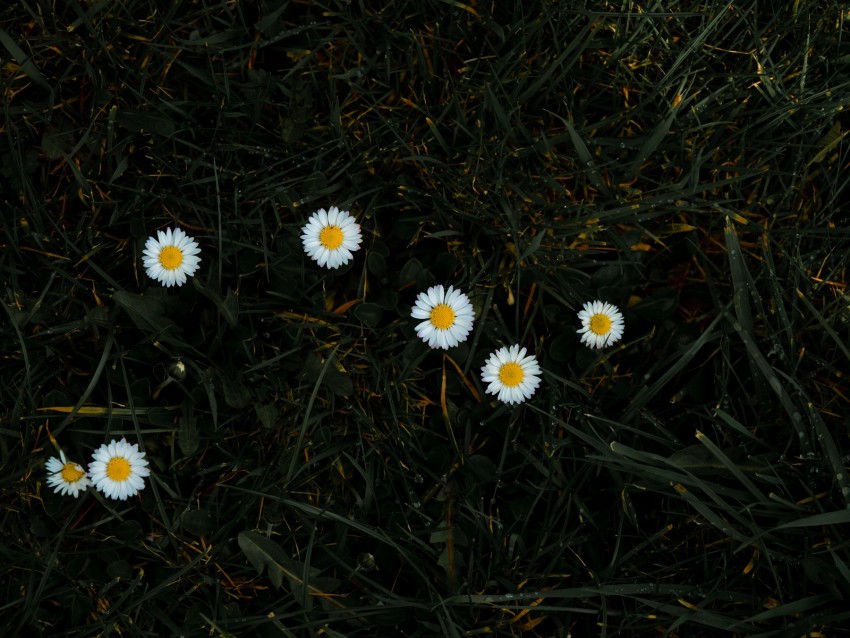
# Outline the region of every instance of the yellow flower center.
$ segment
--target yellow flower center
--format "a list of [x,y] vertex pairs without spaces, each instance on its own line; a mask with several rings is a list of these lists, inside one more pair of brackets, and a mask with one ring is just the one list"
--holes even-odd
[[515,362],[509,362],[501,366],[498,373],[499,379],[504,386],[511,387],[517,387],[523,380],[525,375],[521,366]]
[[449,328],[454,324],[455,318],[455,314],[452,308],[446,304],[437,304],[432,310],[430,314],[430,319],[435,328],[441,330],[445,330]]
[[601,313],[597,313],[590,318],[589,327],[590,331],[597,335],[602,336],[608,334],[611,328],[611,319],[605,314]]
[[322,246],[330,250],[336,250],[342,245],[344,238],[342,230],[337,225],[328,225],[320,230],[319,240]]
[[62,479],[67,483],[74,483],[80,480],[85,474],[85,473],[78,464],[68,462],[62,467],[61,472]]
[[169,245],[162,248],[159,255],[159,260],[162,267],[168,270],[173,270],[177,268],[182,264],[184,256],[182,251],[177,247]]
[[112,480],[118,482],[123,482],[131,475],[131,467],[129,461],[122,457],[113,457],[108,463],[106,467],[106,475]]

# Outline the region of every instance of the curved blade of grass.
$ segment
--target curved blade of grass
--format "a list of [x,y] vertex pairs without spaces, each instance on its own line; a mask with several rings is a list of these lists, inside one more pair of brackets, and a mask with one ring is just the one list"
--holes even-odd
[[700,443],[708,449],[714,457],[718,459],[730,472],[734,476],[738,479],[757,500],[764,502],[769,502],[768,497],[760,490],[756,486],[739,468],[732,460],[704,434],[698,431],[696,437]]
[[846,509],[812,515],[782,524],[776,527],[775,530],[783,529],[820,526],[835,525],[840,525],[850,523],[850,509]]
[[554,116],[560,120],[566,127],[580,162],[586,170],[589,179],[600,191],[606,194],[610,193],[607,185],[602,178],[598,167],[594,159],[587,146],[578,132],[570,121],[550,111],[549,112]]
[[679,373],[704,345],[717,336],[714,331],[717,325],[723,318],[723,313],[719,313],[699,337],[694,341],[681,353],[677,354],[674,361],[666,360],[653,369],[663,368],[664,372],[650,385],[642,387],[635,395],[630,404],[623,414],[622,420],[626,423],[633,420],[639,410],[651,400],[675,375]]
[[[770,619],[784,617],[788,616],[795,617],[821,606],[825,603],[830,601],[834,598],[828,594],[820,594],[789,602],[791,603],[782,604],[747,618],[746,623],[756,623],[763,622]],[[742,623],[733,626],[740,626]]]
[[336,354],[340,346],[338,342],[326,358],[315,382],[309,399],[307,403],[295,447],[292,452],[289,466],[284,481],[284,485],[289,485],[295,472],[295,467],[300,458],[300,452],[305,438],[308,425],[313,406],[324,378],[328,371],[329,367],[335,359]]
[[796,292],[797,296],[806,308],[816,320],[846,358],[850,363],[850,350],[842,338],[838,335],[830,324],[817,309],[802,291],[798,290]]
[[752,313],[749,303],[748,291],[754,289],[754,283],[744,261],[737,235],[731,220],[727,215],[724,235],[734,292],[733,303],[736,315],[741,325],[750,335],[754,334]]
[[732,326],[739,335],[746,349],[753,367],[754,373],[760,373],[777,396],[781,405],[788,414],[799,438],[802,451],[804,455],[812,453],[812,444],[809,434],[803,426],[802,417],[799,410],[779,379],[775,370],[767,361],[750,335],[741,325],[738,321],[733,321]]
[[319,570],[289,558],[281,546],[268,538],[250,530],[240,532],[237,538],[239,547],[261,576],[264,571],[278,590],[282,586],[284,577],[289,583],[293,594],[305,607],[309,605],[308,595],[320,597],[339,608],[344,606],[327,592],[308,582],[319,576]]
[[[749,337],[751,343],[755,336],[752,310],[750,304],[750,294],[756,295],[756,286],[745,262],[735,228],[730,217],[727,215],[724,233],[728,259],[733,287],[733,304],[738,322]],[[757,374],[753,366],[754,361],[750,360],[749,364],[752,371],[752,377],[757,397],[762,402],[766,402],[768,395],[761,375]]]
[[[671,108],[670,112],[665,119],[659,122],[644,144],[641,147],[633,160],[628,172],[629,177],[633,177],[637,176],[641,169],[643,162],[651,156],[656,150],[663,139],[669,132],[673,123],[689,102],[693,100],[694,95],[682,98],[681,101]],[[676,93],[679,96],[685,95],[690,88],[690,84],[683,78]]]
[[4,29],[0,28],[0,41],[15,60],[22,71],[32,80],[37,84],[48,91],[52,95],[54,91],[30,56],[26,54],[13,38]]

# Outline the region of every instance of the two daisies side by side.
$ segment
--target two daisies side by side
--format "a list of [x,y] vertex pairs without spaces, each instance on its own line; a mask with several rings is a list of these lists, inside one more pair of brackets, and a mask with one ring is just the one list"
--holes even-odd
[[[419,294],[411,313],[412,318],[423,320],[416,327],[417,335],[432,348],[449,349],[466,340],[472,329],[474,313],[468,296],[451,286],[446,290],[441,284],[430,288],[425,292]],[[497,394],[498,399],[509,404],[521,403],[532,396],[540,382],[539,376],[541,372],[535,355],[526,356],[526,349],[514,344],[511,348],[504,347],[491,354],[482,371],[482,380],[489,385],[485,391],[489,394]]]
[[[349,213],[333,206],[327,211],[320,209],[314,213],[303,228],[301,237],[305,252],[321,266],[331,269],[338,268],[353,259],[353,251],[359,249],[362,238],[360,227]],[[143,262],[147,275],[167,287],[182,286],[200,267],[200,249],[196,241],[179,228],[157,231],[157,237],[148,237],[143,252]]]
[[91,485],[109,498],[123,501],[136,494],[144,488],[144,478],[150,475],[145,453],[140,451],[137,444],[130,444],[123,438],[119,441],[113,440],[107,444],[102,444],[93,454],[93,460],[89,463],[87,472],[80,464],[66,460],[64,452],[60,450],[59,458],[51,457],[46,464],[48,475],[46,482],[56,493],[77,497]]

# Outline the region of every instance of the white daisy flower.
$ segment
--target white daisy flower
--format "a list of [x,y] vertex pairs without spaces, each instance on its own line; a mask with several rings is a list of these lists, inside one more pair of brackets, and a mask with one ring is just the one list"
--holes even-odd
[[332,206],[327,212],[323,208],[314,213],[303,228],[301,237],[305,252],[320,266],[331,268],[336,268],[349,262],[353,257],[352,251],[358,250],[362,239],[360,227],[347,211],[341,211],[336,207]]
[[150,472],[144,452],[139,452],[137,444],[129,444],[123,437],[121,441],[112,440],[109,444],[103,444],[93,454],[93,460],[89,465],[89,474],[96,489],[110,498],[124,500],[136,494],[145,487],[143,477],[149,476]]
[[67,461],[63,451],[59,451],[60,458],[51,457],[46,463],[46,468],[49,474],[46,483],[53,488],[56,493],[67,495],[73,495],[76,499],[80,492],[86,490],[91,484],[86,472],[82,466],[76,463]]
[[599,300],[585,303],[582,310],[577,314],[582,324],[582,328],[577,331],[581,336],[581,341],[590,347],[598,349],[616,342],[622,337],[624,330],[624,319],[617,306]]
[[532,355],[526,356],[527,349],[518,345],[514,345],[509,348],[503,347],[491,354],[486,363],[482,368],[482,381],[489,384],[486,390],[488,394],[498,394],[497,398],[505,403],[514,404],[519,404],[532,396],[539,385],[541,371],[536,356]]
[[416,326],[417,335],[431,347],[447,349],[465,341],[472,328],[474,313],[468,297],[459,290],[455,290],[451,285],[446,291],[441,284],[430,288],[425,292],[419,294],[411,313],[412,318],[425,320]]
[[188,276],[192,276],[198,270],[200,261],[198,244],[181,229],[177,228],[173,230],[169,228],[165,232],[157,230],[157,238],[149,237],[146,243],[143,253],[143,263],[148,276],[160,282],[167,287],[183,285],[186,281]]

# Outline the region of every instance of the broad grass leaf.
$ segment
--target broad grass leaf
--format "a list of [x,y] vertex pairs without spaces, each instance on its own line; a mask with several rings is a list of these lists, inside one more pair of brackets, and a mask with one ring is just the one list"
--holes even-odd
[[423,267],[420,261],[415,258],[411,258],[402,268],[399,277],[399,283],[404,284],[416,281],[420,272],[422,272]]
[[765,496],[743,472],[748,471],[755,472],[767,469],[750,464],[743,449],[739,447],[722,449],[718,447],[704,434],[698,431],[696,437],[711,454],[716,459],[758,500],[767,501]]
[[579,159],[584,166],[589,180],[602,192],[607,194],[609,190],[590,151],[578,132],[569,121],[559,118],[565,124]]
[[747,267],[737,235],[736,228],[728,216],[724,235],[734,292],[733,301],[736,315],[742,327],[748,334],[752,335],[754,330],[752,309],[750,305],[750,294],[755,288],[755,284]]
[[255,411],[258,419],[264,428],[269,429],[273,428],[277,423],[277,419],[280,411],[277,405],[273,403],[263,405],[255,404]]
[[784,604],[771,607],[764,611],[754,615],[746,619],[747,623],[758,623],[777,618],[798,617],[802,614],[808,615],[810,611],[822,605],[830,600],[831,594],[822,593],[817,595],[809,596]]
[[83,174],[80,168],[74,160],[72,156],[66,154],[62,157],[65,159],[66,164],[71,171],[80,187],[85,193],[90,195],[92,191],[92,187],[87,178]]
[[664,137],[669,133],[671,127],[679,112],[679,109],[674,109],[665,119],[660,121],[639,150],[634,159],[628,172],[629,177],[635,177],[640,173],[643,163],[654,153]]
[[466,535],[459,526],[453,526],[451,529],[445,528],[436,530],[429,535],[429,542],[432,544],[439,544],[443,543],[448,544],[450,541],[454,546],[463,547],[468,547],[469,541]]
[[660,322],[674,315],[679,305],[678,293],[674,290],[665,290],[643,299],[630,310],[642,318],[655,322]]
[[371,274],[381,278],[387,271],[387,263],[385,258],[380,254],[376,252],[370,252],[367,258],[367,266]]
[[448,237],[456,237],[461,235],[460,231],[452,230],[440,230],[429,234],[429,238],[435,239],[439,238]]
[[354,316],[361,322],[370,327],[377,327],[383,317],[383,309],[378,305],[374,303],[362,303],[355,308],[353,312]]
[[221,296],[217,291],[209,287],[197,277],[192,277],[191,282],[195,289],[208,298],[215,304],[221,316],[229,326],[234,328],[238,326],[238,298],[236,293],[229,287],[223,300]]
[[284,577],[290,580],[300,580],[294,571],[295,568],[292,561],[287,557],[283,548],[273,541],[255,532],[249,531],[243,531],[238,536],[238,544],[248,560],[257,571],[258,575],[262,575],[265,571],[270,581],[278,589],[282,586]]
[[466,460],[465,465],[474,477],[479,481],[492,481],[496,479],[498,469],[495,463],[488,457],[481,455],[471,455]]
[[554,361],[561,362],[565,362],[571,360],[576,349],[575,344],[578,338],[573,335],[568,333],[563,333],[553,339],[549,348],[549,355]]
[[29,55],[20,47],[12,36],[3,29],[0,29],[0,42],[15,60],[22,71],[37,84],[52,94],[53,90],[33,60],[31,55]]
[[385,258],[390,257],[392,253],[391,249],[384,243],[379,240],[375,240],[371,245],[369,249],[369,254],[377,254]]
[[822,526],[831,525],[841,525],[850,523],[850,509],[846,509],[816,514],[788,522],[778,526],[776,529],[781,529]]
[[72,141],[73,131],[68,131],[63,128],[52,128],[45,131],[42,136],[41,143],[42,152],[51,160],[55,160],[60,159],[69,152],[72,146],[71,141]]
[[707,471],[711,472],[722,467],[705,447],[700,445],[693,445],[676,451],[669,457],[669,461],[676,466],[691,472]]
[[247,407],[251,402],[252,397],[250,389],[242,383],[238,381],[229,380],[222,378],[222,384],[225,401],[228,406],[239,409]]
[[315,596],[332,603],[333,599],[326,596],[339,586],[339,581],[334,578],[319,576],[319,570],[311,567],[307,568],[303,563],[288,558],[283,548],[273,541],[253,531],[243,531],[238,536],[238,544],[249,561],[257,570],[260,576],[265,569],[268,577],[277,589],[281,588],[285,577],[293,595],[306,607],[311,607]]
[[538,232],[534,238],[529,243],[520,257],[519,262],[521,263],[536,253],[539,249],[545,236],[547,231],[545,229]]
[[256,30],[269,37],[277,34],[284,22],[280,18],[281,14],[288,8],[288,4],[282,4],[282,5],[262,17],[255,25]]
[[134,541],[142,536],[142,528],[139,522],[134,520],[125,520],[117,524],[112,528],[111,533],[121,541],[128,542]]
[[380,296],[376,302],[379,307],[385,310],[393,310],[397,308],[398,304],[398,294],[391,290],[385,289],[381,291]]
[[807,167],[824,160],[828,154],[839,145],[843,138],[850,134],[850,130],[842,132],[842,126],[840,120],[836,120],[833,125],[822,138],[818,141],[817,146],[822,148],[810,161]]
[[232,289],[228,288],[225,298],[219,306],[220,311],[222,316],[231,327],[238,327],[238,298],[236,294]]
[[337,368],[335,357],[331,361],[323,360],[314,353],[310,353],[307,357],[302,374],[305,380],[312,383],[319,383],[324,386],[335,394],[341,396],[350,396],[353,392],[353,384],[349,376]]
[[184,456],[190,456],[198,449],[199,441],[196,419],[192,417],[182,417],[179,421],[177,437],[179,447]]
[[659,364],[657,368],[664,371],[650,384],[643,386],[634,396],[631,404],[625,412],[622,418],[622,422],[629,422],[643,406],[647,404],[675,375],[679,373],[704,345],[716,338],[715,328],[723,319],[723,314],[718,314],[695,341],[689,344],[672,358]]
[[129,165],[129,158],[125,156],[121,158],[113,172],[107,184],[111,184],[121,177],[127,169]]
[[180,523],[184,530],[199,536],[204,536],[212,533],[215,529],[215,522],[209,511],[203,510],[189,510],[182,513],[180,517]]
[[135,325],[144,332],[155,333],[158,339],[175,343],[182,343],[179,339],[179,329],[172,320],[165,316],[165,309],[163,301],[155,295],[141,295],[119,290],[112,295],[113,301],[126,312]]
[[837,576],[832,565],[825,561],[813,556],[807,556],[803,558],[802,563],[806,576],[814,582],[826,586],[837,598],[841,598],[841,594],[836,587]]
[[850,585],[850,568],[840,556],[834,551],[830,551],[830,554],[834,562],[838,572],[842,577],[846,584]]

